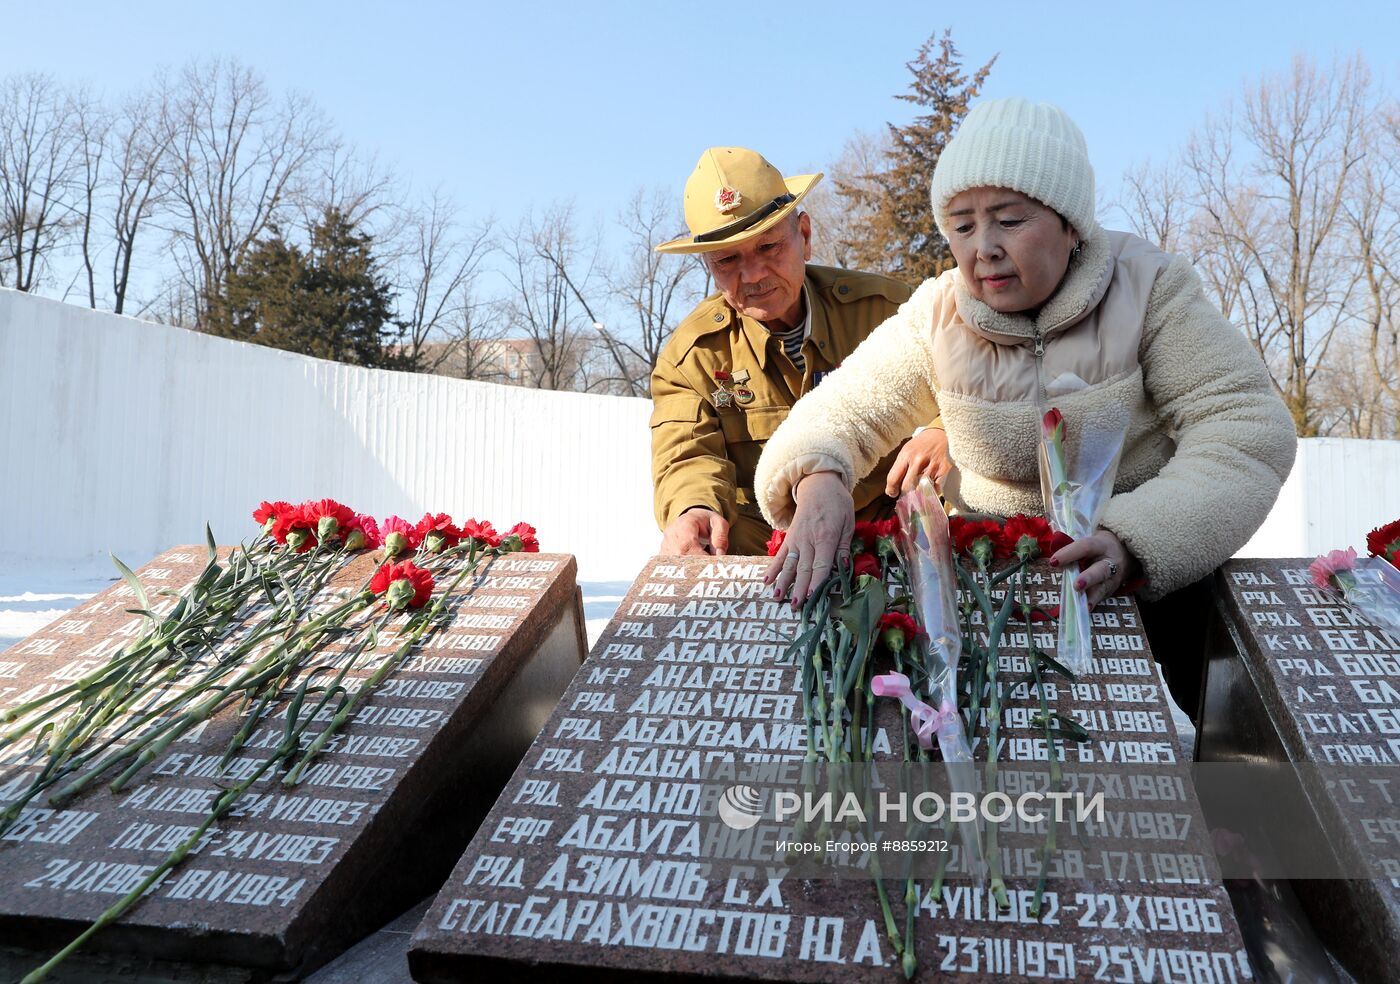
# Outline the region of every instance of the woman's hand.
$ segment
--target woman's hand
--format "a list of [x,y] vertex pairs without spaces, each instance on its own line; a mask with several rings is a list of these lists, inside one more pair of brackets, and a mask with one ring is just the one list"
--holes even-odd
[[794,606],[801,604],[815,588],[825,580],[835,563],[848,563],[854,527],[854,510],[852,497],[839,474],[832,472],[816,472],[801,479],[794,491],[796,509],[793,521],[764,578],[765,583],[777,583],[772,597],[780,598],[787,594]]
[[1086,591],[1090,608],[1115,593],[1126,583],[1140,576],[1140,565],[1114,533],[1101,529],[1093,534],[1070,543],[1051,556],[1050,564],[1059,568],[1078,561],[1080,565],[1080,572],[1075,583],[1076,588]]
[[903,445],[888,475],[885,494],[893,499],[914,488],[922,477],[928,477],[940,492],[944,478],[952,468],[953,463],[948,453],[948,439],[943,428],[930,426],[925,428]]

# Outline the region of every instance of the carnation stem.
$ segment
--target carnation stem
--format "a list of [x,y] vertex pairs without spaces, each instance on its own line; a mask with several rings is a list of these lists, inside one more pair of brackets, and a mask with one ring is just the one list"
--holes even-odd
[[[989,693],[987,758],[984,773],[987,794],[998,791],[999,732],[1001,708],[997,674],[1001,639],[1016,599],[1016,592],[1008,591],[990,631],[985,661]],[[987,832],[987,857],[990,867],[990,888],[999,908],[1004,909],[1009,906],[1003,876],[998,840],[999,824],[989,818],[986,822]]]
[[[1029,643],[1032,671],[1041,709],[1042,724],[1045,736],[1050,775],[1050,789],[1057,792],[1062,789],[1063,783],[1059,762],[1059,750],[1052,729],[1052,718],[1045,693],[1041,667],[1042,656],[1032,637]],[[1052,814],[1047,820],[1047,832],[1040,854],[1040,869],[1030,910],[1032,917],[1039,920],[1048,874],[1049,860],[1056,847],[1057,822]]]
[[[241,796],[275,764],[290,758],[300,749],[301,737],[324,705],[339,688],[332,685],[308,714],[303,712],[305,696],[315,675],[314,671],[305,677],[287,710],[287,724],[282,741],[268,758],[264,759],[253,773],[222,793],[200,826],[135,888],[98,917],[85,931],[23,980],[23,984],[36,984],[104,927],[117,920],[199,844],[212,825],[231,810]],[[152,728],[142,740],[148,742],[160,735],[156,745],[161,747],[219,706],[219,701],[241,689],[260,687],[271,678],[284,679],[287,665],[295,666],[330,629],[370,602],[371,597],[364,590],[347,601],[322,614],[286,638],[232,684],[222,688],[167,727]],[[341,711],[324,734],[328,734],[349,718],[348,712],[404,660],[411,649],[438,621],[448,598],[465,576],[477,566],[474,548],[462,572],[424,614],[410,621],[410,635],[390,659],[385,660],[354,696],[343,701]],[[280,656],[294,640],[299,644],[290,655]],[[310,750],[297,765],[301,768],[316,752]],[[353,655],[340,670],[339,681],[353,661]],[[200,695],[186,692],[181,696],[187,702]],[[117,758],[109,758],[109,763],[127,758],[124,748]],[[303,569],[303,580],[311,564],[309,560]]]
[[[393,655],[383,660],[372,674],[353,694],[343,701],[329,724],[317,737],[281,782],[289,787],[296,785],[305,769],[320,753],[330,738],[344,726],[360,703],[393,671],[403,663],[425,632],[435,624],[448,599],[466,576],[474,571],[479,561],[472,551],[466,564],[449,585],[422,614],[410,621],[407,636]],[[316,712],[325,704],[338,687],[349,667],[349,662],[340,670],[332,686],[317,705]],[[393,613],[388,613],[372,631],[375,636]],[[490,556],[493,562],[498,554],[492,549]]]

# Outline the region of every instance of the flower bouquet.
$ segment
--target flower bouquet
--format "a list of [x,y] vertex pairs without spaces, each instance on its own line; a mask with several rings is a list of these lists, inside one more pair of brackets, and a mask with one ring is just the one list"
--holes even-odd
[[[871,681],[874,695],[899,699],[909,712],[920,748],[930,751],[935,741],[948,772],[952,790],[973,793],[977,785],[972,753],[958,706],[958,668],[963,650],[959,619],[958,588],[946,513],[932,484],[926,479],[897,500],[898,542],[910,598],[926,635],[919,650],[922,659],[909,668],[920,677],[919,688],[924,697],[917,696],[910,678],[901,672],[888,673]],[[976,823],[966,822],[959,825],[964,854],[970,864],[983,857]],[[980,883],[980,871],[969,872]]]
[[[113,558],[137,607],[128,610],[144,619],[139,633],[95,670],[67,685],[0,711],[0,783],[15,791],[0,810],[0,837],[19,821],[24,810],[41,797],[58,810],[101,782],[117,793],[145,774],[168,747],[221,712],[240,723],[220,763],[218,793],[192,833],[76,938],[23,980],[35,984],[104,927],[117,920],[184,859],[266,774],[279,775],[281,786],[294,787],[380,684],[410,659],[417,644],[450,622],[449,598],[481,565],[509,552],[538,552],[535,529],[524,522],[503,533],[475,519],[458,526],[445,514],[428,514],[416,525],[392,516],[381,523],[329,498],[300,503],[263,502],[254,513],[260,535],[230,551],[220,550],[206,527],[208,553],[204,570],[190,587],[156,604],[131,569]],[[354,589],[331,590],[332,579],[365,552],[382,550],[382,563]],[[269,750],[250,741],[256,731],[282,717],[282,741]],[[392,629],[400,642],[389,654],[377,653],[379,634]],[[233,775],[222,772],[239,756],[247,767]],[[332,644],[340,650],[328,661],[325,650]]]
[[927,705],[914,698],[907,678],[901,676],[903,693],[896,692],[902,685],[893,681],[885,686],[896,688],[885,695],[877,688],[877,695],[900,697],[912,711],[919,706],[917,734],[922,748],[930,750],[935,735],[943,760],[948,763],[971,763],[972,757],[957,708],[957,669],[962,650],[957,590],[946,512],[931,485],[926,480],[900,497],[896,509],[900,524],[899,540],[913,603],[927,635],[922,668],[922,687]]
[[[1055,534],[1043,517],[1013,516],[1004,523],[947,518],[933,487],[926,481],[899,501],[895,520],[856,524],[850,567],[837,566],[802,605],[798,634],[788,649],[798,664],[808,748],[803,781],[812,784],[819,758],[831,764],[875,762],[874,731],[878,697],[899,701],[900,759],[905,765],[933,762],[935,745],[949,772],[954,792],[984,793],[998,790],[998,760],[1005,702],[1023,688],[1036,705],[1028,721],[1042,736],[1053,789],[1064,789],[1059,760],[1061,742],[1087,742],[1091,734],[1072,718],[1053,709],[1047,677],[1055,673],[1072,682],[1075,676],[1039,646],[1033,633],[1026,633],[1026,671],[1013,680],[1002,674],[1002,651],[1012,618],[1029,623],[1055,617],[1032,606],[1026,582],[1030,565],[1053,549]],[[868,863],[887,937],[907,978],[917,973],[915,917],[941,899],[949,853],[939,853],[929,884],[921,886],[912,870],[890,876],[903,881],[904,924],[901,929],[877,851]],[[999,912],[1010,908],[996,821],[989,817],[982,837],[975,819],[959,825],[967,873],[979,885],[989,878],[991,899]],[[1048,824],[1040,854],[1039,874],[1027,912],[1039,919],[1057,833],[1053,822]],[[770,556],[779,549],[784,535],[776,532],[769,544]],[[974,762],[974,744],[984,761]],[[980,787],[975,769],[984,769]],[[918,827],[906,836],[918,840]]]
[[1394,566],[1393,559],[1400,550],[1400,520],[1372,532],[1367,541],[1373,556],[1359,559],[1356,549],[1334,550],[1316,558],[1308,568],[1314,582],[1319,588],[1335,590],[1353,607],[1379,628],[1400,634],[1400,571]]
[[[1124,427],[1099,422],[1079,424],[1075,440],[1069,442],[1065,420],[1058,408],[1050,407],[1041,412],[1041,439],[1039,449],[1040,475],[1046,514],[1054,530],[1076,540],[1094,533],[1112,491],[1125,436]],[[1057,649],[1060,660],[1074,673],[1086,673],[1091,665],[1092,647],[1087,594],[1075,586],[1080,571],[1077,562],[1064,569],[1061,579],[1061,599]]]

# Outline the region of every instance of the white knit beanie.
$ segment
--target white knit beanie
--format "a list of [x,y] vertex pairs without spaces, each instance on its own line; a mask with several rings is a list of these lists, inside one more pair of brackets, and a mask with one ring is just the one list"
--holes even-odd
[[1099,229],[1095,217],[1094,179],[1083,133],[1061,108],[1049,103],[1034,103],[1015,97],[980,102],[971,109],[939,156],[932,181],[931,198],[936,224],[946,239],[948,233],[946,212],[951,199],[964,190],[980,187],[1002,187],[1016,190],[1047,205],[1074,225],[1080,236],[1087,239]]

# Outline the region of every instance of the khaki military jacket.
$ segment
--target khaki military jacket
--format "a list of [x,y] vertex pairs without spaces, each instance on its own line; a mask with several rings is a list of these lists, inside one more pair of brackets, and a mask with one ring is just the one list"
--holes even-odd
[[[807,265],[806,286],[811,305],[811,329],[803,344],[804,371],[799,373],[780,344],[759,322],[739,315],[718,293],[706,299],[679,325],[659,357],[650,381],[654,407],[651,419],[655,515],[661,529],[690,507],[706,507],[724,516],[730,523],[730,554],[762,554],[771,529],[761,514],[753,493],[754,472],[765,442],[786,418],[790,409],[911,295],[909,287],[885,276]],[[898,446],[852,490],[858,519],[880,518],[890,513],[894,502],[883,494],[885,477],[898,451]],[[719,396],[715,372],[729,372],[728,397]]]

